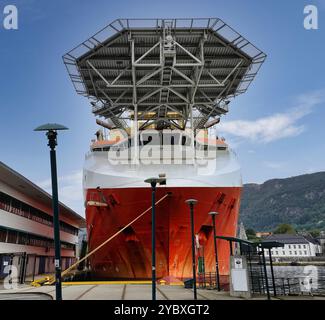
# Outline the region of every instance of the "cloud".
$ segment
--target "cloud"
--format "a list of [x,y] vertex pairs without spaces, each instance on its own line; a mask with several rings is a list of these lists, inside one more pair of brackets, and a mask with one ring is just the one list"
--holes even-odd
[[315,106],[325,102],[325,90],[315,91],[315,92],[299,96],[295,102],[295,106],[288,109],[288,111],[281,113],[276,113],[272,115],[253,120],[238,120],[221,122],[218,129],[221,134],[229,134],[236,137],[254,142],[268,143],[285,138],[298,136],[305,130],[305,126],[297,122],[312,112]]
[[[59,177],[58,180],[59,196],[59,200],[66,205],[77,212],[80,215],[84,216],[83,198],[82,181],[82,171],[73,171],[71,174]],[[51,194],[52,193],[51,186],[51,179],[47,179],[36,183],[36,184]]]

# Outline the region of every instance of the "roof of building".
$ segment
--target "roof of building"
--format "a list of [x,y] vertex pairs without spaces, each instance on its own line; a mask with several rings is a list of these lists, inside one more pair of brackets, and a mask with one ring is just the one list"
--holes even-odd
[[307,232],[304,232],[300,234],[308,241],[316,245],[320,244],[319,243],[316,237],[315,239],[311,234]]
[[285,243],[281,241],[273,241],[269,240],[267,241],[262,241],[262,242],[257,244],[259,248],[260,247],[266,249],[270,249],[275,248],[284,247]]
[[263,242],[274,241],[283,242],[281,243],[290,244],[308,244],[309,242],[308,240],[301,235],[295,234],[274,234],[267,237],[263,240]]
[[[0,179],[7,185],[14,189],[19,191],[28,196],[50,207],[52,206],[52,196],[44,190],[31,181],[2,162],[0,160]],[[59,205],[60,214],[72,220],[80,226],[78,227],[85,227],[85,219],[64,204],[60,202]]]
[[256,232],[256,234],[265,235],[267,236],[273,234],[272,232]]

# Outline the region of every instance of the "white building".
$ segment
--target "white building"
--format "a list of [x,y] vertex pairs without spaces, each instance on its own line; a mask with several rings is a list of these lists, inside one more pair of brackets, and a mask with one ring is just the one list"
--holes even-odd
[[[0,163],[0,279],[6,277],[6,266],[11,265],[15,266],[27,276],[35,274],[40,274],[54,271],[54,246],[53,233],[52,200],[50,195],[30,181],[1,162]],[[63,270],[71,264],[76,258],[76,247],[78,243],[78,234],[79,228],[85,226],[85,220],[76,213],[61,203],[60,204],[59,210],[60,214],[60,229],[62,264]]]
[[[293,235],[289,234],[275,234],[270,236],[269,236],[263,240],[263,242],[272,241],[276,241],[284,244],[284,247],[274,248],[273,247],[271,251],[272,257],[279,258],[287,258],[314,257],[321,253],[321,246],[313,239],[308,239],[302,235],[296,234]],[[265,249],[265,254],[268,255],[269,253],[268,249]]]
[[325,255],[325,232],[323,231],[321,231],[319,237],[318,235],[317,240],[321,247],[321,254],[324,255]]

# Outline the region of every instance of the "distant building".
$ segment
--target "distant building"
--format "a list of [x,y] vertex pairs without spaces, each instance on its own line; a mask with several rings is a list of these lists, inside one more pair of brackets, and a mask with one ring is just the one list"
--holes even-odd
[[256,237],[259,238],[264,238],[269,236],[273,234],[272,232],[256,232]]
[[[290,258],[311,257],[315,257],[321,253],[321,248],[318,242],[313,239],[308,239],[302,235],[296,234],[293,235],[289,234],[274,234],[265,238],[262,242],[272,241],[276,241],[284,244],[284,247],[280,248],[273,248],[271,251],[272,256],[276,258],[284,258],[288,257]],[[265,250],[265,254],[268,255],[268,250]]]
[[[27,276],[52,272],[54,271],[54,250],[52,206],[52,198],[49,194],[27,179],[4,164],[0,161],[0,279],[6,277],[6,266],[13,265],[17,267],[19,273],[22,272]],[[78,242],[78,233],[80,228],[85,226],[85,221],[86,220],[60,202],[59,210],[60,214],[60,227],[62,266],[63,270],[75,261]]]
[[322,256],[323,255],[325,255],[325,232],[323,231],[321,231],[319,236],[316,238],[321,247]]
[[306,232],[299,232],[299,234],[303,236],[306,240],[313,244],[314,244],[316,253],[316,255],[321,255],[323,251],[322,252],[322,247],[318,239],[313,237],[310,233]]

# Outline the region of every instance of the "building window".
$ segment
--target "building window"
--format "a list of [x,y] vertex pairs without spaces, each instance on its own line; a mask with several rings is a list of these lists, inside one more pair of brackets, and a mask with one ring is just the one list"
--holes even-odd
[[[8,212],[25,217],[26,218],[51,227],[53,226],[53,218],[49,215],[14,198],[4,193],[0,192],[0,208]],[[60,230],[74,235],[78,235],[78,229],[60,220]]]
[[24,245],[28,245],[29,242],[28,235],[24,233],[19,233],[18,238],[18,244]]
[[289,255],[292,255],[292,251],[289,251]]
[[4,229],[0,229],[0,242],[6,242],[7,235],[7,231]]
[[17,231],[9,230],[8,231],[8,236],[7,241],[8,243],[12,243],[16,244],[17,242],[17,238],[18,236]]
[[7,211],[10,211],[10,205],[11,197],[10,197],[7,195],[1,192],[0,193],[0,209]]
[[291,249],[291,245],[288,245],[288,248]]
[[303,248],[306,249],[306,245],[303,245]]
[[299,251],[299,255],[302,255],[302,251]]
[[278,252],[278,251],[275,251],[276,255],[280,254]]
[[294,251],[294,255],[297,255],[297,251]]
[[307,251],[305,249],[304,254],[307,255]]
[[293,248],[296,249],[296,245],[293,245]]
[[17,199],[12,199],[11,202],[11,212],[15,214],[18,214],[19,216],[21,209],[21,205],[20,201],[16,200]]
[[282,251],[282,254],[285,255],[285,251]]
[[301,245],[298,245],[298,248],[301,249]]
[[[12,230],[5,228],[1,228],[0,226],[0,242],[4,242],[23,245],[30,246],[35,246],[49,248],[54,248],[54,240],[40,236],[35,235],[19,231]],[[62,242],[61,243],[61,248],[64,249],[75,250],[75,245],[70,243]]]

